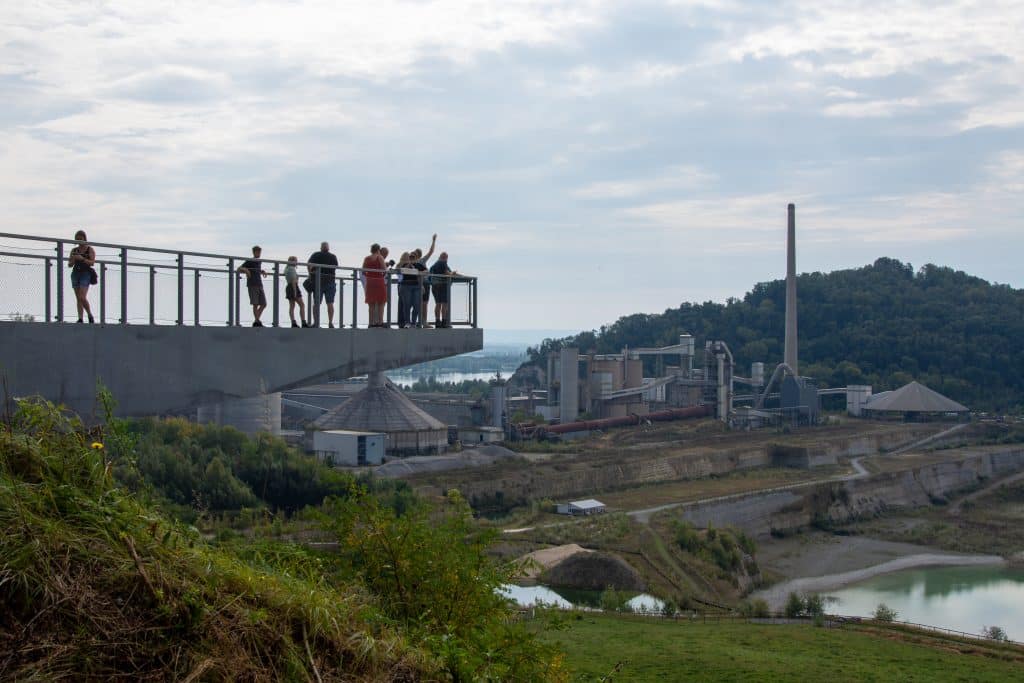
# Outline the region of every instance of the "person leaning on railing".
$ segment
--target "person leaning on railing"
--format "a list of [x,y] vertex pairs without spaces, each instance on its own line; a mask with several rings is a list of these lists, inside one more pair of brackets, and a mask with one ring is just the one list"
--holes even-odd
[[88,320],[90,324],[95,322],[87,297],[89,286],[97,283],[98,279],[93,267],[96,259],[95,251],[87,242],[86,233],[82,230],[77,230],[74,239],[80,243],[70,251],[67,267],[72,268],[71,279],[72,288],[75,294],[78,317],[77,323],[83,323],[83,311],[88,315]]
[[452,277],[459,276],[457,272],[451,270],[448,264],[448,252],[442,252],[435,263],[430,267],[432,293],[435,301],[435,328],[450,328],[450,297]]

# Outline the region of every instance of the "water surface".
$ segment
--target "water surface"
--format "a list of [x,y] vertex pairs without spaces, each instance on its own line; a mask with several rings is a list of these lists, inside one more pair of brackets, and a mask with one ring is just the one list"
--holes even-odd
[[826,594],[839,600],[828,605],[828,611],[851,616],[870,616],[880,602],[898,611],[898,620],[937,626],[977,634],[986,626],[1001,626],[1012,640],[1024,641],[1024,570],[989,566],[985,567],[944,567],[907,570],[879,576]]

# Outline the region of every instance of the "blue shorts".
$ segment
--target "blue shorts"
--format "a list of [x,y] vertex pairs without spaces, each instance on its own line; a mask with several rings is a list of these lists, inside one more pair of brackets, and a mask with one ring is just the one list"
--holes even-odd
[[91,273],[87,270],[83,271],[73,271],[71,274],[71,283],[73,289],[90,287],[91,281]]
[[[333,304],[335,301],[337,286],[336,282],[333,278],[330,282],[321,283],[320,297],[322,302],[324,299],[329,304]],[[315,300],[316,292],[314,288],[313,297]]]

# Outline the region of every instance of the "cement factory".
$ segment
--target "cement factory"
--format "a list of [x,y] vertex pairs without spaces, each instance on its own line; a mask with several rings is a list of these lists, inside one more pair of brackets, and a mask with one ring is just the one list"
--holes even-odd
[[[570,438],[606,428],[652,422],[712,416],[733,428],[748,429],[782,425],[796,427],[820,422],[822,395],[844,395],[849,416],[960,416],[969,409],[917,383],[875,397],[868,385],[820,389],[814,379],[799,375],[798,348],[795,205],[788,204],[784,359],[767,374],[764,361],[753,362],[746,377],[738,371],[726,340],[707,340],[699,349],[692,334],[681,334],[677,344],[658,348],[627,348],[615,354],[581,354],[577,348],[563,348],[549,355],[543,375],[546,386],[528,390],[525,395],[512,395],[505,380],[493,380],[486,400],[455,394],[414,394],[404,392],[377,371],[366,378],[302,388],[253,400],[267,402],[249,410],[270,423],[238,426],[277,430],[283,419],[287,427],[282,434],[337,465],[378,464],[387,456],[397,457],[441,454],[457,443],[461,446],[495,443],[507,439]],[[199,414],[199,420],[238,424],[237,416]],[[513,419],[526,415],[527,421]]]

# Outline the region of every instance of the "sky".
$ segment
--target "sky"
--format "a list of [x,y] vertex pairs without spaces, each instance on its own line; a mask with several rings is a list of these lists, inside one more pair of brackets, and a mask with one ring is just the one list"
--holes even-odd
[[114,2],[6,2],[0,11],[0,232],[64,236],[83,226],[93,240],[242,254],[259,242],[266,257],[306,256],[326,239],[344,264],[360,265],[372,241],[398,251],[427,246],[433,232],[456,270],[478,276],[481,324],[486,328],[592,329],[634,312],[659,312],[682,303],[742,297],[754,283],[784,277],[786,204],[797,205],[799,272],[859,267],[883,256],[955,267],[995,282],[1024,287],[1024,2],[737,2],[470,1],[405,2],[121,0]]

